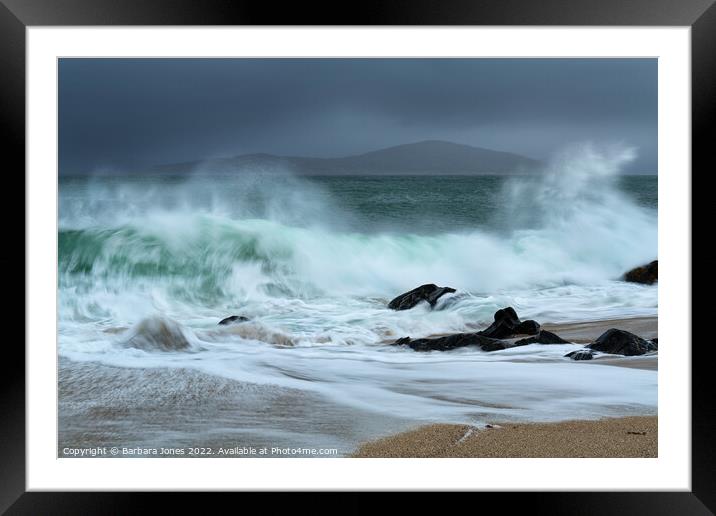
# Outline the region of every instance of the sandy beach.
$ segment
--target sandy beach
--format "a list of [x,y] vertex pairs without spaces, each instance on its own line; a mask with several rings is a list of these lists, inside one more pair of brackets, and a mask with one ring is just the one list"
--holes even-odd
[[571,421],[555,423],[513,424],[496,425],[492,428],[479,428],[466,425],[450,425],[440,424],[430,425],[361,445],[351,457],[368,458],[417,458],[456,457],[479,458],[560,458],[613,457],[637,458],[658,456],[658,422],[656,416],[643,416],[605,419],[594,421]]

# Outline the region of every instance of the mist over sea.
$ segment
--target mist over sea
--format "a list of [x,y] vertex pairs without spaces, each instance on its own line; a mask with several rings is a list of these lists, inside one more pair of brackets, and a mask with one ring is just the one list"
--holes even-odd
[[[657,175],[623,176],[619,171],[634,155],[628,148],[602,152],[576,147],[556,157],[541,176],[305,176],[261,173],[214,174],[205,170],[192,175],[112,175],[59,178],[58,278],[60,382],[60,442],[184,445],[218,442],[334,445],[344,454],[363,439],[421,422],[541,421],[656,413],[656,371],[604,366],[582,367],[562,357],[582,345],[531,345],[491,353],[466,348],[448,352],[421,353],[388,344],[401,336],[418,337],[483,329],[497,309],[512,305],[521,317],[546,324],[657,315],[657,287],[621,282],[623,272],[657,258]],[[398,313],[385,307],[392,297],[425,283],[454,287],[458,292],[442,297],[433,311],[426,304]],[[219,327],[218,321],[230,315],[246,316],[249,322]]]

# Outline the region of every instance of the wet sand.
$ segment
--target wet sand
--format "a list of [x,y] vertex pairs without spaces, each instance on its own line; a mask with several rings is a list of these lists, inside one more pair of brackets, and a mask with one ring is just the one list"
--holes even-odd
[[[402,431],[416,423],[336,404],[314,393],[270,385],[249,384],[182,368],[122,368],[95,363],[75,362],[60,357],[58,384],[59,409],[58,456],[66,458],[65,447],[174,448],[204,447],[209,448],[261,447],[335,448],[340,456],[345,456],[355,449],[356,444],[379,436]],[[163,457],[176,457],[171,454],[158,453]],[[290,456],[301,457],[302,452]],[[213,458],[232,457],[226,455]]]
[[641,458],[658,456],[658,422],[656,416],[605,419],[594,421],[569,421],[556,423],[506,424],[491,428],[480,428],[463,425],[433,424],[361,445],[351,456],[365,458],[414,458],[445,457],[490,458],[567,458],[608,457]]

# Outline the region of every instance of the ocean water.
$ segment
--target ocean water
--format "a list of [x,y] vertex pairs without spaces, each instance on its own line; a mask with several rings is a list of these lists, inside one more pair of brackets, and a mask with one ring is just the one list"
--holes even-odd
[[[58,352],[60,356],[60,433],[62,442],[196,444],[239,432],[241,443],[334,444],[346,453],[359,440],[421,422],[466,422],[552,420],[652,413],[656,410],[656,371],[607,366],[584,366],[562,357],[582,345],[527,346],[493,353],[467,348],[444,353],[420,353],[388,344],[396,339],[475,330],[488,326],[496,309],[512,305],[522,318],[554,323],[657,315],[657,287],[624,283],[619,278],[626,270],[657,258],[657,177],[619,175],[631,152],[598,153],[583,149],[559,155],[540,176],[396,176],[302,177],[258,171],[219,175],[206,171],[188,176],[146,175],[59,178],[58,279]],[[391,298],[426,282],[457,288],[456,294],[444,296],[432,311],[426,304],[399,313],[386,308]],[[245,315],[251,321],[223,327],[216,323],[229,315]],[[187,417],[187,405],[203,408]],[[363,423],[345,424],[358,414]],[[211,408],[219,397],[226,402]]]

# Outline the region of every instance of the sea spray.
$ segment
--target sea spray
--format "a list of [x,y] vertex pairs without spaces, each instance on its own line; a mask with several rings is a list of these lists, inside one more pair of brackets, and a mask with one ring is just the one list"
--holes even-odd
[[526,260],[544,260],[543,267],[562,270],[566,283],[591,283],[617,277],[621,272],[655,258],[657,250],[657,223],[655,211],[639,206],[619,189],[619,175],[624,167],[636,157],[636,149],[619,145],[599,146],[592,143],[573,144],[558,153],[549,161],[541,175],[529,178],[521,177],[512,179],[506,183],[503,209],[508,215],[503,218],[510,222],[509,229],[516,247],[530,251],[530,256]]
[[[344,231],[338,226],[352,216],[337,208],[338,203],[311,181],[288,176],[256,178],[205,177],[200,188],[197,176],[187,182],[177,181],[147,189],[122,181],[97,193],[94,186],[86,190],[86,197],[98,197],[115,210],[102,210],[90,204],[68,202],[62,204],[59,240],[61,283],[129,291],[162,292],[169,298],[205,306],[219,306],[232,300],[248,303],[268,298],[389,297],[425,282],[443,283],[474,294],[491,294],[522,289],[594,284],[618,278],[626,269],[656,257],[656,213],[637,205],[616,186],[620,167],[634,156],[631,150],[618,149],[599,154],[592,146],[581,146],[557,156],[540,177],[508,180],[501,196],[502,218],[510,222],[507,230],[487,221],[473,229],[426,234],[394,231]],[[65,204],[74,207],[63,214]]]
[[[388,345],[396,339],[483,329],[497,309],[513,305],[522,317],[551,322],[656,315],[658,287],[629,284],[618,280],[624,270],[656,257],[656,178],[637,178],[626,186],[619,170],[633,154],[627,149],[575,146],[548,163],[543,174],[535,177],[353,177],[301,178],[290,174],[199,171],[192,177],[154,176],[61,178],[58,247],[59,353],[63,359],[153,370],[169,368],[176,371],[178,390],[187,369],[263,387],[309,391],[342,404],[401,417],[421,417],[438,421],[474,422],[481,418],[520,419],[586,417],[652,410],[656,402],[654,372],[601,367],[580,368],[561,362],[564,354],[580,345],[527,346],[494,354],[467,349],[440,355],[420,355]],[[433,309],[423,304],[399,313],[386,308],[388,300],[425,282],[457,288]],[[238,313],[251,321],[233,326],[218,326],[218,321]]]

